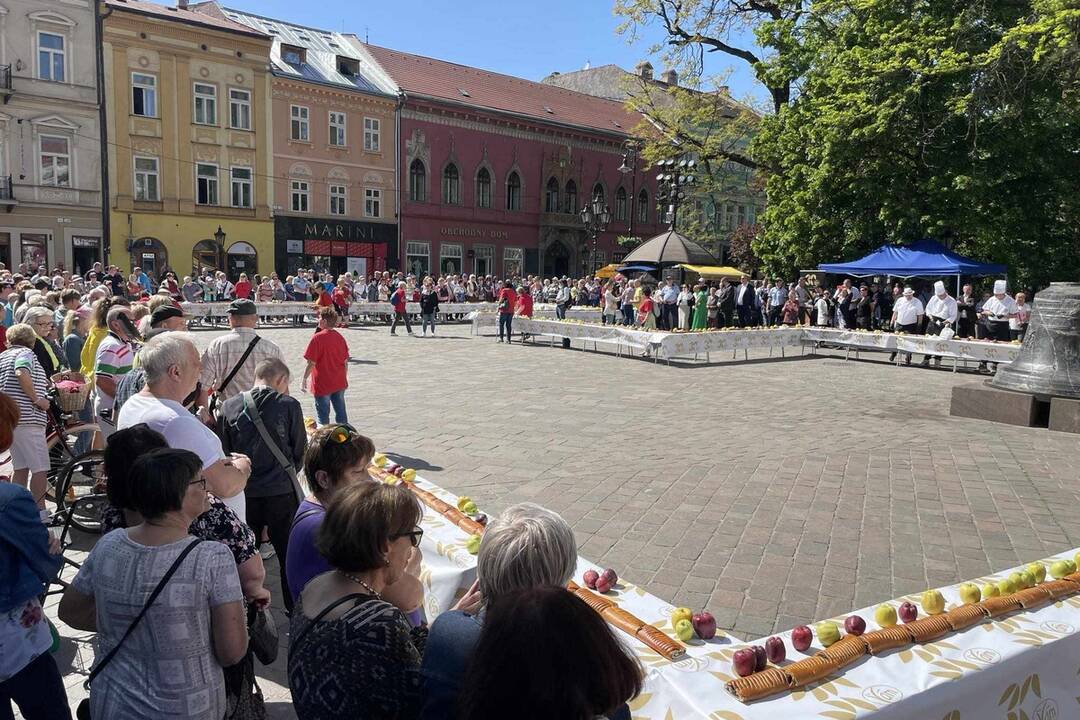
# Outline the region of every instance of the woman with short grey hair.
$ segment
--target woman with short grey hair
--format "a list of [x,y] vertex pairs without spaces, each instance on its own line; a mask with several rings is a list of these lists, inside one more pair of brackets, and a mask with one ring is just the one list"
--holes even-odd
[[477,571],[479,585],[484,604],[490,604],[496,597],[513,592],[546,585],[565,586],[573,575],[577,562],[576,544],[573,531],[567,522],[556,513],[533,503],[521,503],[508,508],[485,529],[478,556]]
[[[564,587],[573,575],[577,564],[576,543],[572,528],[556,513],[533,503],[521,503],[510,507],[487,525],[479,549],[477,571],[482,603],[487,606],[497,598],[514,592],[548,586]],[[450,720],[455,717],[459,694],[470,659],[481,632],[484,613],[483,609],[473,616],[459,610],[441,613],[430,628],[421,669],[424,686],[423,720]]]

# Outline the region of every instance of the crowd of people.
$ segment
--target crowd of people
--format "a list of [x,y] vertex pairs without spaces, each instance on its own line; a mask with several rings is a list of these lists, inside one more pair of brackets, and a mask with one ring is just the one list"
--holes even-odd
[[[261,717],[253,663],[266,660],[267,608],[277,607],[291,618],[287,677],[298,717],[494,718],[508,711],[525,718],[629,718],[626,702],[641,692],[642,669],[594,611],[564,589],[578,561],[573,531],[559,515],[532,504],[516,505],[490,521],[480,546],[476,584],[428,626],[421,570],[421,509],[411,491],[371,480],[374,443],[349,424],[344,399],[350,350],[338,327],[349,319],[337,297],[372,296],[393,306],[392,334],[400,323],[412,333],[408,302],[420,302],[423,333],[433,332],[440,302],[456,302],[464,279],[380,274],[377,280],[342,275],[332,282],[297,275],[313,301],[319,327],[306,345],[300,391],[312,393],[318,421],[309,425],[290,389],[292,375],[279,346],[256,330],[264,280],[230,282],[228,329],[201,352],[185,332],[184,284],[139,279],[113,286],[110,271],[80,278],[41,270],[32,276],[0,270],[5,329],[0,357],[0,456],[10,451],[14,475],[0,488],[0,718],[14,701],[27,719],[71,717],[40,599],[62,564],[46,504],[50,394],[59,372],[76,370],[93,389],[79,417],[96,422],[100,431],[77,439],[82,448],[103,448],[108,503],[102,516],[103,534],[65,592],[58,613],[69,626],[94,633],[95,663],[90,675],[89,711],[93,717],[144,718],[157,714],[186,718]],[[1030,310],[1023,293],[1011,297],[1003,280],[980,298],[969,284],[956,299],[941,282],[918,287],[842,284],[836,288],[810,287],[805,279],[677,284],[668,276],[656,286],[617,276],[610,279],[464,278],[465,296],[497,303],[500,342],[510,342],[514,316],[531,316],[535,302],[553,303],[562,318],[573,305],[598,307],[603,323],[675,330],[798,324],[1011,340],[1023,338]],[[264,561],[277,554],[281,587],[267,588]]]

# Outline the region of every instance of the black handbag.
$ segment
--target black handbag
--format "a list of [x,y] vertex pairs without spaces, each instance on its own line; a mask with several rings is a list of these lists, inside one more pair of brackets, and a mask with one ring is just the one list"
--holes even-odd
[[277,627],[269,613],[251,604],[248,608],[248,622],[249,646],[257,659],[264,665],[270,665],[275,662],[278,655],[279,645],[279,639]]
[[[179,555],[151,593],[140,612],[132,622],[121,638],[100,663],[92,669],[88,678],[84,684],[84,688],[89,689],[93,680],[115,656],[125,641],[131,634],[188,555],[202,540],[196,538]],[[90,706],[89,699],[87,698],[81,701],[76,710],[76,717],[80,720],[91,720]]]

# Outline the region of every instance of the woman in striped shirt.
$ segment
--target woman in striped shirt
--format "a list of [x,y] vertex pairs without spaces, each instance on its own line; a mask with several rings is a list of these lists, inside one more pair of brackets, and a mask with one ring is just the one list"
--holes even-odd
[[14,430],[11,451],[13,470],[12,482],[29,488],[41,512],[44,513],[44,499],[46,491],[46,475],[50,465],[46,441],[46,411],[49,407],[46,376],[32,349],[37,339],[34,329],[28,324],[16,324],[6,330],[8,349],[0,354],[0,391],[12,398],[19,407],[20,421]]

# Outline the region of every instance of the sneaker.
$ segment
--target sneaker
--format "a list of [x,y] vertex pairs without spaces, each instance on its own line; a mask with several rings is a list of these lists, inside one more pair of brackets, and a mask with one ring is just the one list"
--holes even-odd
[[389,334],[392,336],[396,336],[396,332],[393,332],[393,331]]

